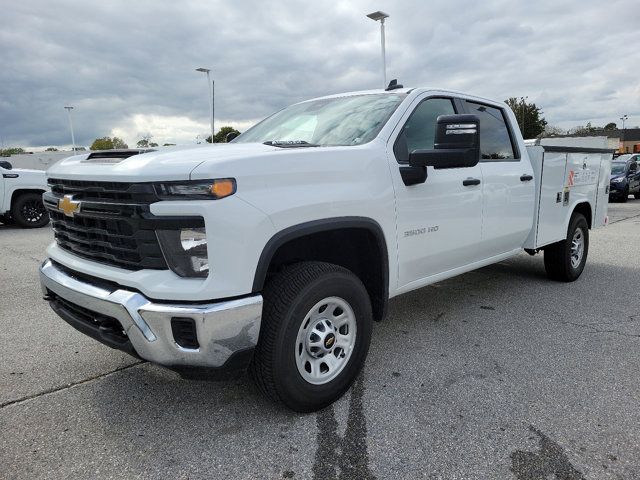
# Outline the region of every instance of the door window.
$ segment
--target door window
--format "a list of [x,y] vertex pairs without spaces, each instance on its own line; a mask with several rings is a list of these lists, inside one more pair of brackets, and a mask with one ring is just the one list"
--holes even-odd
[[436,129],[438,116],[443,115],[452,115],[456,113],[451,99],[445,98],[430,98],[420,103],[413,112],[405,124],[394,145],[394,153],[399,163],[408,163],[409,159],[409,153],[415,150],[424,149],[433,149],[434,147]]
[[504,115],[503,110],[498,108],[493,107],[469,101],[466,101],[466,106],[469,114],[477,115],[480,120],[480,139],[481,161],[507,161],[515,159],[514,148]]

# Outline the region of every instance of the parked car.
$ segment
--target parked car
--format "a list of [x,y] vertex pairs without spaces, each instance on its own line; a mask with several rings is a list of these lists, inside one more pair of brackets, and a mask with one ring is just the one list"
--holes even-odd
[[525,250],[532,255],[544,250],[544,265],[551,280],[576,281],[586,266],[590,229],[605,225],[611,151],[592,148],[537,146],[526,147],[513,113],[506,104],[446,90],[393,88],[342,94],[299,103],[279,111],[228,143],[194,150],[137,154],[105,163],[80,154],[57,163],[46,172],[52,190],[44,196],[56,237],[39,272],[43,291],[52,308],[73,327],[103,343],[188,375],[249,369],[258,386],[273,399],[303,413],[321,409],[340,397],[351,385],[366,360],[374,320],[384,319],[389,298],[511,257]]
[[43,227],[49,223],[49,217],[42,200],[42,195],[47,189],[47,185],[44,171],[21,169],[13,169],[10,162],[3,159],[0,163],[0,207],[0,222],[5,223],[14,222],[21,227],[26,228]]
[[622,202],[627,202],[629,195],[633,194],[636,199],[640,199],[640,155],[631,155],[627,154],[619,157],[612,162],[611,167],[611,174],[609,196],[610,200],[618,200]]

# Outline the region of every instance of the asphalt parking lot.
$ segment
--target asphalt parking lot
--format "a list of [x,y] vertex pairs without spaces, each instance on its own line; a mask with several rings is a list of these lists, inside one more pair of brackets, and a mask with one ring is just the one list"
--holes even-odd
[[28,231],[0,225],[0,348],[0,478],[328,478],[638,479],[640,470],[640,200],[631,200],[626,204],[610,204],[610,226],[592,232],[588,264],[580,280],[569,285],[547,281],[541,257],[525,255],[392,299],[387,320],[375,325],[368,365],[352,390],[335,405],[317,414],[301,415],[283,409],[263,399],[247,377],[224,383],[186,381],[173,373],[103,346],[68,327],[42,300],[36,272],[52,233],[48,228]]

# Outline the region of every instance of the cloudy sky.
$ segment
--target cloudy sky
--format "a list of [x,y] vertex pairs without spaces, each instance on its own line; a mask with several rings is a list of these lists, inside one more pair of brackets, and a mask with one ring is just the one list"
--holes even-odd
[[277,109],[303,99],[343,91],[378,88],[381,84],[379,27],[364,14],[380,9],[387,13],[387,78],[396,78],[406,86],[433,86],[450,88],[502,100],[511,96],[527,96],[543,109],[549,124],[567,128],[589,122],[598,126],[618,119],[625,112],[630,118],[627,126],[640,125],[640,7],[638,0],[580,1],[534,0],[476,0],[280,1],[239,0],[235,1],[106,1],[27,0],[4,3],[0,36],[0,143],[5,146],[63,146],[71,143],[64,105],[74,105],[73,118],[77,144],[88,145],[98,136],[118,135],[132,145],[144,134],[151,134],[157,143],[191,143],[208,132],[208,94],[204,75],[195,71],[195,67],[212,67],[216,84],[216,127],[228,124],[243,129]]

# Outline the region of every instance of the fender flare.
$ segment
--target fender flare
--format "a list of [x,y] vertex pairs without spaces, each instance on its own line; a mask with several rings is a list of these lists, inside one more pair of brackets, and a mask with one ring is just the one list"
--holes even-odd
[[381,270],[383,286],[383,302],[381,314],[385,314],[389,296],[389,261],[387,245],[382,228],[378,222],[368,217],[335,217],[316,220],[290,226],[278,232],[271,237],[262,250],[255,272],[252,288],[252,292],[257,293],[263,289],[269,266],[275,254],[280,247],[290,241],[311,234],[333,230],[344,229],[364,229],[373,234],[381,254]]
[[571,219],[579,206],[586,204],[589,208],[591,212],[591,220],[587,219],[589,226],[589,230],[593,229],[592,225],[593,223],[593,217],[595,213],[595,209],[591,203],[587,198],[583,200],[579,200],[574,204],[572,205],[571,210],[571,214],[567,218],[565,222],[565,226],[564,230],[565,232],[568,230]]
[[44,186],[38,185],[26,184],[28,185],[18,185],[6,190],[4,196],[4,203],[6,211],[10,211],[13,206],[14,199],[23,193],[44,193],[48,190]]

